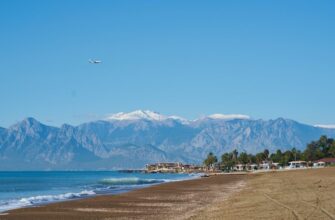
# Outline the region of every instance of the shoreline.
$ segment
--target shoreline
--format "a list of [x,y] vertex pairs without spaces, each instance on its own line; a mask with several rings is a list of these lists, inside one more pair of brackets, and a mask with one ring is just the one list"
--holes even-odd
[[[130,192],[132,191],[150,187],[166,183],[184,181],[200,178],[200,175],[189,175],[186,177],[174,179],[148,179],[148,183],[139,184],[131,185],[117,185],[112,189],[101,191],[94,189],[83,189],[80,191],[65,191],[61,193],[57,194],[41,194],[23,197],[14,200],[10,200],[7,204],[7,208],[2,207],[2,211],[0,208],[0,216],[8,214],[8,212],[20,209],[39,207],[50,205],[56,203],[69,202],[84,199],[93,198],[99,196],[110,196],[117,195]],[[121,177],[120,180],[125,179],[124,181],[127,181],[127,179],[141,179],[138,177]],[[54,171],[57,172],[67,172],[65,171]],[[36,172],[44,172],[42,171],[33,171]]]
[[202,178],[164,183],[116,195],[99,195],[94,197],[70,201],[60,202],[37,207],[32,207],[12,210],[0,216],[0,220],[36,220],[43,219],[54,220],[97,219],[101,220],[122,219],[174,219],[181,220],[226,219],[230,220],[241,219],[335,219],[335,167],[318,169],[305,169],[287,170],[288,172],[270,172],[243,174],[213,175],[206,178]]
[[[0,220],[11,219],[66,219],[102,219],[106,218],[111,219],[117,218],[134,219],[156,219],[158,213],[161,213],[163,219],[167,217],[175,219],[183,219],[191,217],[197,211],[209,205],[228,197],[233,193],[244,188],[245,180],[247,175],[243,174],[238,175],[214,175],[207,178],[199,178],[169,182],[150,186],[115,195],[100,195],[79,199],[63,201],[37,206],[20,208],[3,212],[0,216]],[[190,201],[193,198],[197,200]]]

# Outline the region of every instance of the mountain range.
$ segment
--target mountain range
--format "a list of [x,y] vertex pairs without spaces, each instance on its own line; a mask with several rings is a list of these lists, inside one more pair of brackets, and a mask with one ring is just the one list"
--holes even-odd
[[85,123],[78,126],[73,126],[65,124],[60,127],[49,126],[41,123],[33,118],[27,118],[7,128],[0,128],[0,170],[102,170],[136,168],[142,168],[148,163],[167,161],[178,161],[186,163],[200,163],[210,151],[219,156],[223,153],[236,149],[241,152],[255,153],[267,149],[273,152],[278,149],[285,150],[295,148],[303,150],[308,142],[318,139],[322,134],[331,137],[335,137],[335,129],[333,128],[303,124],[293,120],[280,118],[273,120],[256,120],[244,115],[228,115],[216,114],[193,120],[189,120],[176,116],[166,116],[155,112],[138,110],[130,113],[119,113],[111,115],[102,120]]

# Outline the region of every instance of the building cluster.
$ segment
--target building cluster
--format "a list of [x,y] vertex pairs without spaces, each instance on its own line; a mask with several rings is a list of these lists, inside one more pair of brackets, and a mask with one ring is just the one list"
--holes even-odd
[[335,158],[324,158],[319,160],[312,162],[314,163],[303,161],[293,161],[289,162],[288,166],[283,167],[283,166],[278,163],[275,163],[271,161],[263,161],[262,163],[258,164],[237,164],[233,167],[233,171],[248,171],[263,170],[267,170],[288,169],[295,169],[311,167],[314,168],[319,168],[329,166],[334,166],[335,164]]
[[288,166],[284,167],[279,163],[277,163],[270,161],[263,161],[262,163],[258,164],[237,164],[233,167],[233,171],[244,171],[269,170],[275,170],[287,168],[285,169],[291,169],[302,168],[307,167],[307,162],[303,161],[291,161]]
[[[311,167],[315,168],[319,168],[329,166],[335,166],[335,158],[325,158],[314,162],[313,163],[304,161],[293,161],[289,162],[288,166],[282,166],[281,164],[270,161],[264,161],[258,164],[254,163],[246,164],[242,164],[240,163],[236,164],[232,167],[232,171],[238,172],[247,171],[257,171],[255,170],[262,171],[284,169],[295,169]],[[183,164],[179,162],[163,162],[161,163],[147,164],[145,172],[148,173],[190,173],[213,172],[219,172],[225,169],[219,165],[221,164],[216,164],[211,167],[191,165],[189,164]]]
[[183,164],[179,162],[164,162],[160,163],[148,164],[146,166],[146,172],[149,173],[192,173],[203,172],[205,171],[204,167],[200,166],[193,165],[187,164]]
[[258,164],[253,163],[251,164],[242,164],[240,163],[235,165],[233,168],[234,171],[248,171],[263,170],[280,169],[281,169],[281,165],[280,167],[279,163],[274,163],[271,161],[263,161],[262,163]]
[[331,166],[335,166],[335,158],[325,158],[318,160],[313,163],[313,167],[320,167]]

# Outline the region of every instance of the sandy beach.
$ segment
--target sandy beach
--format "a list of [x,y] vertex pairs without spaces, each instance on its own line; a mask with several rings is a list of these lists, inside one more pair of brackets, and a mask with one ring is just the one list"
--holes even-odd
[[312,169],[289,171],[283,171],[260,174],[255,174],[253,178],[248,178],[247,184],[245,188],[226,200],[204,209],[191,219],[284,219],[313,219],[317,220],[326,219],[335,219],[335,168],[325,168],[323,169]]
[[221,175],[186,181],[166,183],[118,195],[106,196],[98,196],[80,200],[56,203],[44,206],[19,209],[10,211],[0,216],[0,220],[15,219],[36,220],[41,219],[56,220],[85,219],[99,219],[103,220],[114,219],[335,219],[335,168],[327,168],[323,169],[312,169],[282,172],[276,172],[240,175]]
[[94,219],[158,219],[186,219],[192,217],[200,210],[231,195],[235,191],[241,189],[245,183],[246,175],[221,175],[208,178],[204,178],[177,182],[171,182],[133,191],[118,195],[99,196],[80,200],[56,203],[47,205],[42,207],[38,207],[19,209],[8,212],[10,214],[0,216],[0,220],[7,219],[44,220],[46,219],[51,220]]

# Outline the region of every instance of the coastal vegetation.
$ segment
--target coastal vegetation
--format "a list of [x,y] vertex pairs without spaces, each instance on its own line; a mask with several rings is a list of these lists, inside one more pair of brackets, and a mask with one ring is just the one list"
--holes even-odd
[[216,163],[218,162],[217,157],[211,152],[210,152],[207,157],[204,161],[205,166],[209,167],[213,167],[215,164]]
[[232,170],[235,165],[240,163],[245,164],[261,163],[264,161],[271,161],[275,163],[278,163],[283,166],[287,165],[291,161],[298,160],[311,161],[315,161],[324,158],[331,157],[335,157],[335,140],[326,136],[321,136],[318,140],[310,142],[306,147],[304,151],[300,151],[295,148],[283,152],[279,150],[270,154],[269,150],[265,149],[264,151],[254,154],[249,154],[246,152],[242,152],[240,153],[236,150],[221,155],[221,161],[217,162],[216,156],[211,152],[204,161],[204,165],[208,167],[218,166],[222,169],[226,171]]

